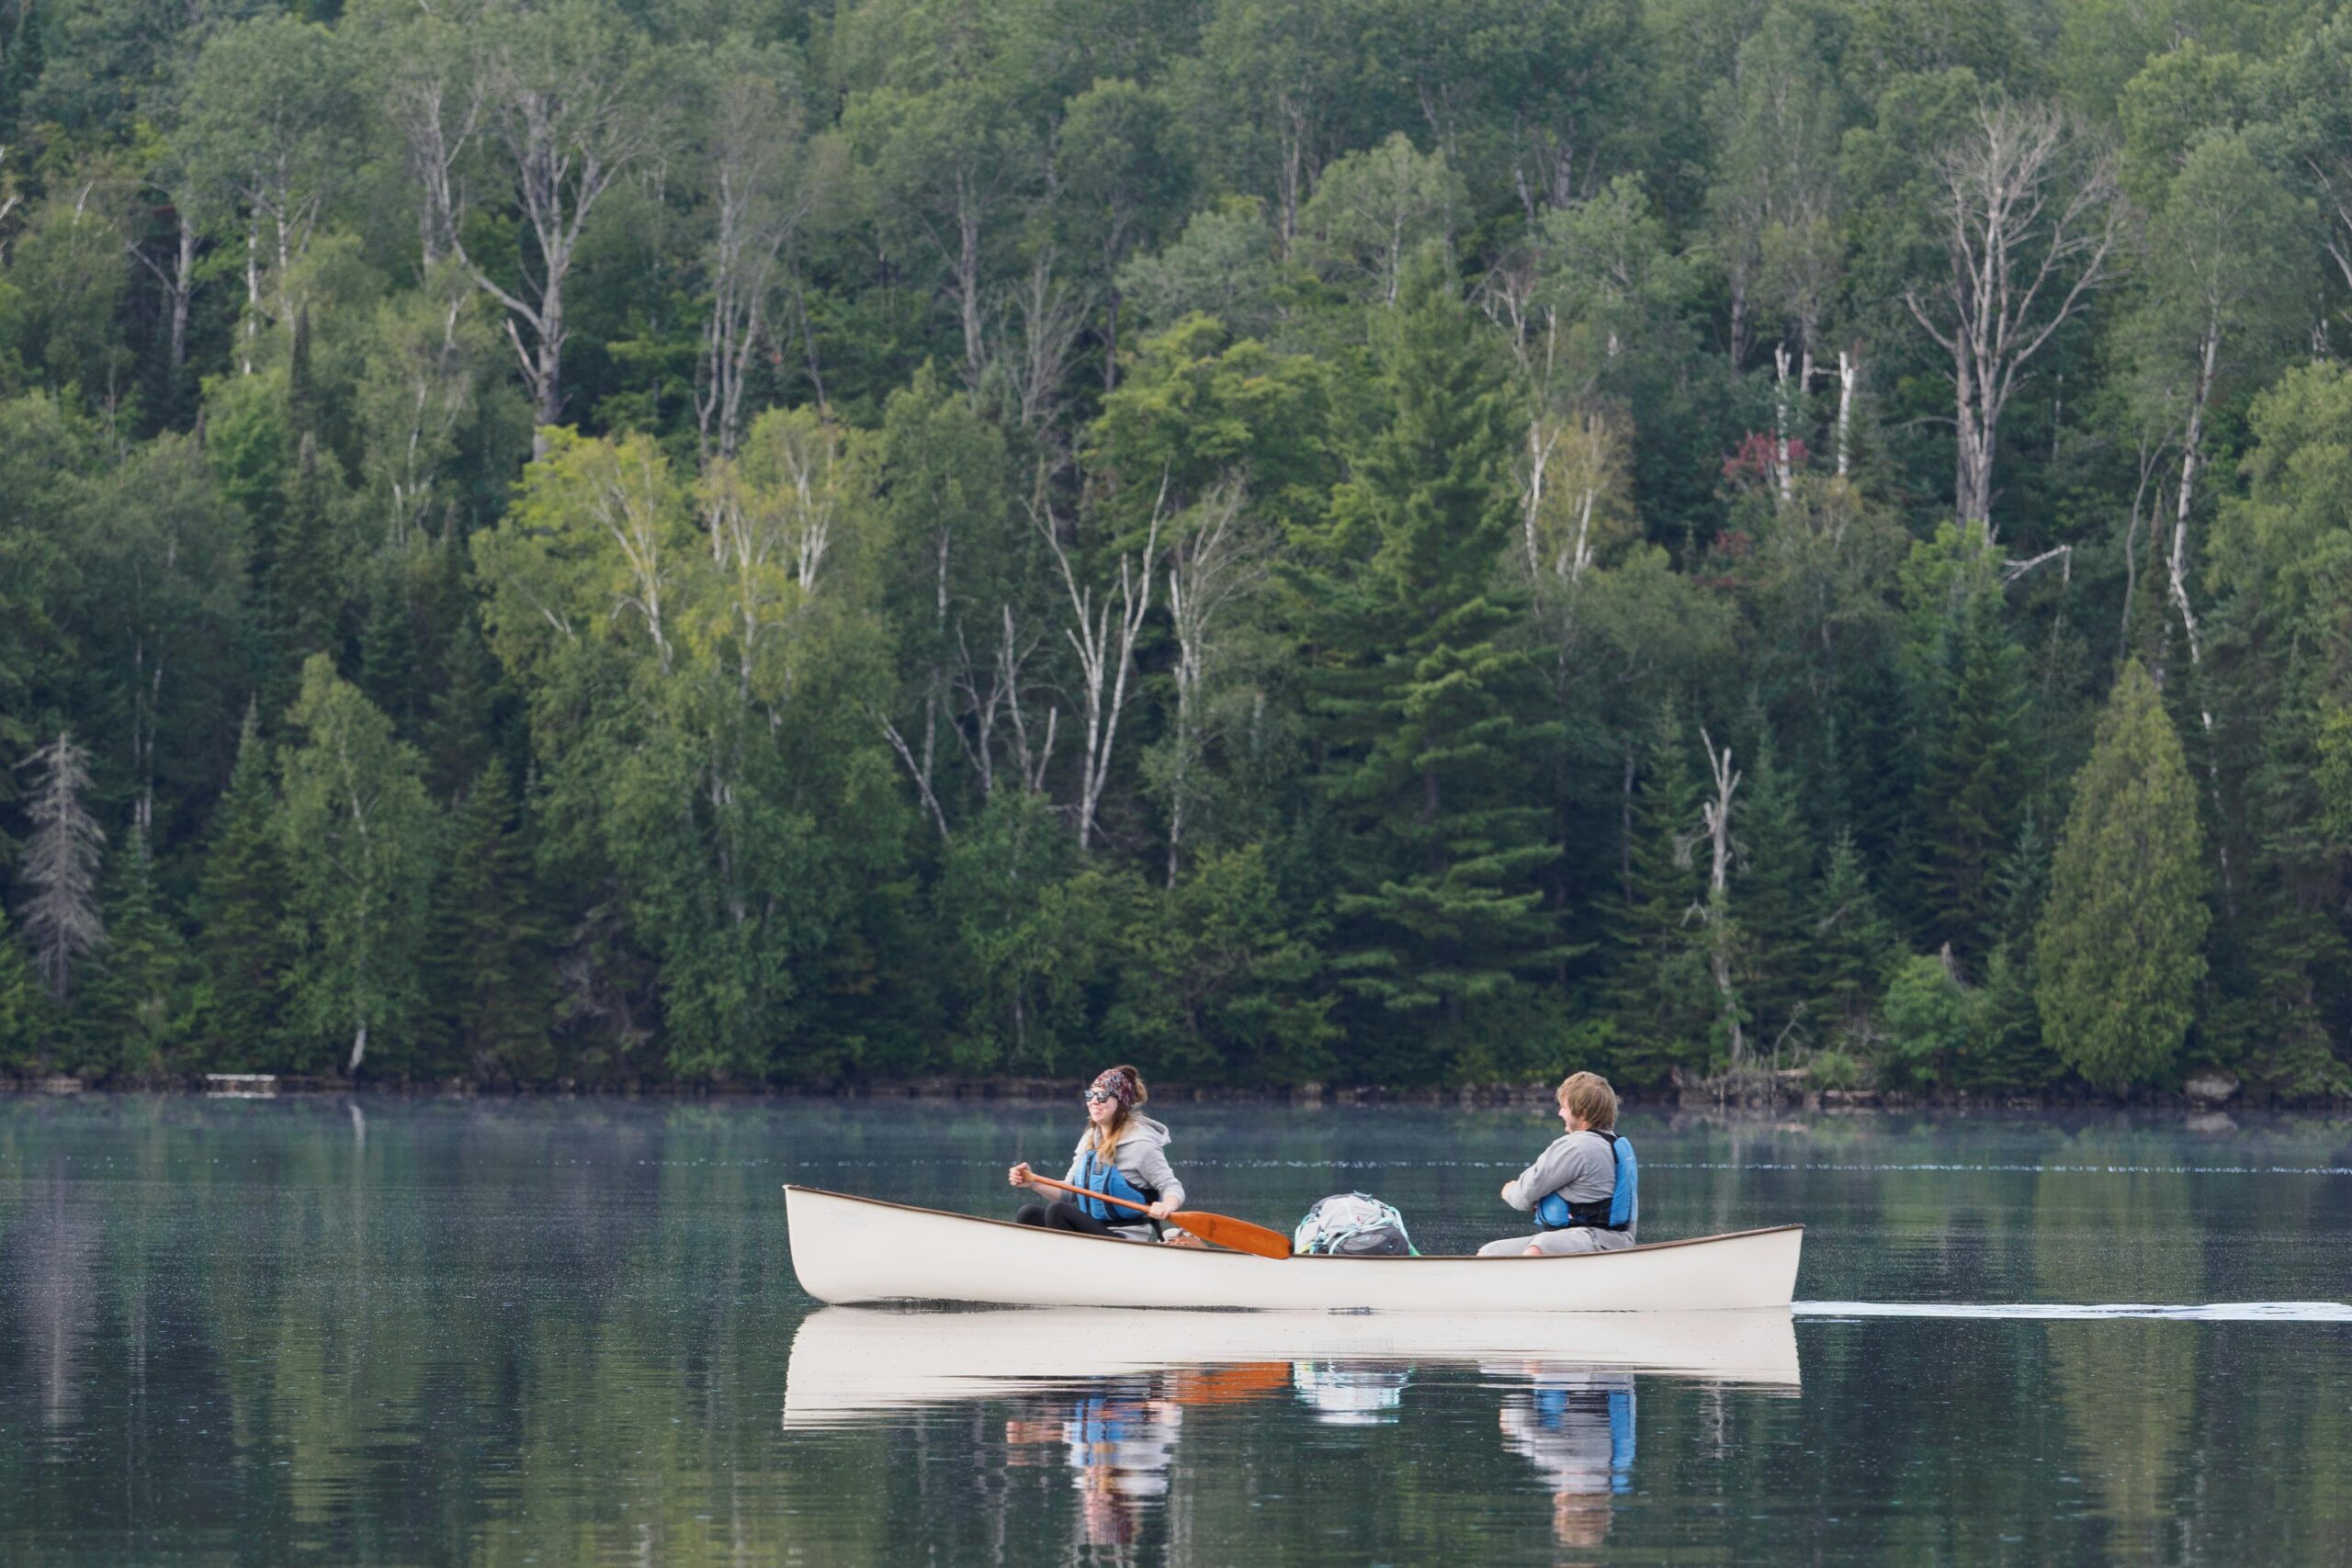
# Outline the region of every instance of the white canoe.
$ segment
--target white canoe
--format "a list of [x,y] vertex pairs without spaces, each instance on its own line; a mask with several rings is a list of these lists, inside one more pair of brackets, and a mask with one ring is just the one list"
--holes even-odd
[[[1801,1382],[1792,1314],[1786,1310],[1624,1314],[1468,1313],[1386,1315],[1302,1312],[1061,1309],[914,1313],[830,1306],[803,1320],[790,1348],[783,1422],[787,1427],[837,1425],[928,1404],[1015,1396],[1136,1374],[1273,1365],[1287,1389],[1292,1365],[1312,1362],[1395,1366],[1475,1364],[1489,1376],[1510,1382],[1585,1372],[1638,1371],[1793,1390]],[[1211,1375],[1199,1381],[1208,1393],[1261,1385]]]
[[1406,1312],[1594,1313],[1787,1308],[1792,1297],[1804,1227],[1792,1225],[1651,1244],[1610,1252],[1556,1257],[1295,1258],[1277,1259],[1096,1237],[786,1185],[788,1235],[796,1272],[806,1292],[827,1303],[934,1301],[1010,1305]]

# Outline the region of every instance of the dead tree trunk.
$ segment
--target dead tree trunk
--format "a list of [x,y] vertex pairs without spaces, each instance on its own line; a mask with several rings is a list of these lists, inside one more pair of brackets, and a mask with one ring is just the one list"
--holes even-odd
[[1157,538],[1168,485],[1164,475],[1139,567],[1123,553],[1118,563],[1116,620],[1111,593],[1105,592],[1098,607],[1091,584],[1081,590],[1048,512],[1041,526],[1060,570],[1075,624],[1066,634],[1078,655],[1085,688],[1085,738],[1078,812],[1078,835],[1081,849],[1090,846],[1101,796],[1110,771],[1118,723],[1133,663],[1133,649],[1150,607],[1157,565]]
[[27,809],[32,830],[26,842],[20,875],[35,892],[21,911],[27,940],[33,951],[36,970],[53,1000],[62,1004],[70,996],[74,964],[103,943],[106,936],[98,896],[99,870],[105,834],[84,803],[90,785],[87,753],[62,730],[54,740],[33,754],[30,761],[41,770],[41,781]]
[[1912,315],[1951,357],[1956,428],[1955,510],[1961,521],[1990,527],[1990,501],[2000,421],[2030,361],[2108,276],[2108,261],[2120,231],[2109,163],[2100,155],[2075,171],[2080,141],[2057,111],[1988,102],[1978,109],[1975,125],[1938,156],[1936,217],[1943,231],[1946,276],[1927,293],[1906,288],[1904,299]]
[[1747,1049],[1732,968],[1735,933],[1729,917],[1728,881],[1733,848],[1729,830],[1735,795],[1743,776],[1734,768],[1731,749],[1717,750],[1703,727],[1701,731],[1714,791],[1713,798],[1702,804],[1702,831],[1681,845],[1686,864],[1689,850],[1702,838],[1711,845],[1711,863],[1708,897],[1704,904],[1693,906],[1688,918],[1699,920],[1706,931],[1709,969],[1721,997],[1732,1070],[1738,1071],[1746,1066]]
[[1238,479],[1221,484],[1202,505],[1203,520],[1188,540],[1175,550],[1168,576],[1170,611],[1177,641],[1174,757],[1170,778],[1170,822],[1166,871],[1169,886],[1174,886],[1181,870],[1182,844],[1192,802],[1191,770],[1200,749],[1201,707],[1221,610],[1262,576],[1263,554],[1254,549],[1239,526],[1245,494]]

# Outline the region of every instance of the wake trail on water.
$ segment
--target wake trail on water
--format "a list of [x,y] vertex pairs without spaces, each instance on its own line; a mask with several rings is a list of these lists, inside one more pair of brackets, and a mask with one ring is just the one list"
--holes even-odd
[[2193,1304],[2118,1303],[2008,1303],[1795,1302],[1792,1313],[1800,1316],[1830,1318],[2109,1319],[2171,1319],[2214,1322],[2352,1323],[2352,1303],[2315,1301],[2312,1302],[2249,1302]]

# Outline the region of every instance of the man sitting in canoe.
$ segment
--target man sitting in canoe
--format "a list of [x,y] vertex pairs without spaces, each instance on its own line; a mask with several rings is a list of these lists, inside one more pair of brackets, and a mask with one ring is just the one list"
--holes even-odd
[[[1084,1094],[1089,1125],[1078,1143],[1065,1183],[1147,1206],[1148,1218],[1086,1196],[1023,1205],[1014,1217],[1018,1223],[1139,1241],[1157,1239],[1162,1220],[1183,1205],[1185,1192],[1164,1155],[1170,1133],[1160,1122],[1136,1113],[1148,1094],[1136,1068],[1122,1065],[1102,1072]],[[1032,1168],[1024,1161],[1009,1168],[1009,1182],[1017,1189],[1031,1185]]]
[[1502,1238],[1480,1247],[1479,1256],[1540,1256],[1613,1250],[1634,1245],[1638,1209],[1635,1167],[1630,1145],[1613,1132],[1619,1102],[1607,1080],[1587,1071],[1566,1077],[1556,1091],[1560,1117],[1567,1130],[1516,1178],[1501,1186],[1501,1199],[1512,1208],[1533,1213],[1539,1234]]

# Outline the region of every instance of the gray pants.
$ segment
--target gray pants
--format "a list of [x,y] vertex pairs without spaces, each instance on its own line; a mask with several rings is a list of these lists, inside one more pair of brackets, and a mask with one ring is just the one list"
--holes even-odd
[[1544,1256],[1555,1256],[1615,1250],[1634,1245],[1631,1233],[1606,1231],[1579,1226],[1568,1228],[1525,1233],[1489,1243],[1479,1248],[1478,1257],[1520,1256],[1532,1242]]

